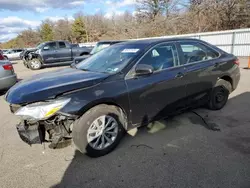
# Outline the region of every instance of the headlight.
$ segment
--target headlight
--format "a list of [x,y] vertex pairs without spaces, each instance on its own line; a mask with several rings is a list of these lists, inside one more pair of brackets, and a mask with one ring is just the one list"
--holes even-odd
[[39,120],[46,119],[50,117],[65,106],[70,100],[71,99],[58,99],[60,100],[56,100],[48,102],[40,102],[31,104],[21,108],[15,113],[15,115],[20,116],[24,119],[34,119]]

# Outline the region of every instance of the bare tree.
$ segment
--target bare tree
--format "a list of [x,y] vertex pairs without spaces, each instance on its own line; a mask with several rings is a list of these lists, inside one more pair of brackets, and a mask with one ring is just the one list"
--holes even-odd
[[54,37],[55,35],[54,39],[57,40],[67,40],[71,42],[73,41],[72,30],[71,31],[72,24],[66,17],[65,19],[61,19],[57,21],[54,27]]

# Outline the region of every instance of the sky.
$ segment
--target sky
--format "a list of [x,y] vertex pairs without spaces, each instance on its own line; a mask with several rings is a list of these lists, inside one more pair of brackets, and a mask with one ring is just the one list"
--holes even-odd
[[136,0],[0,0],[0,42],[5,42],[15,37],[22,31],[29,28],[35,29],[40,25],[42,20],[47,19],[47,18],[53,21],[55,21],[68,16],[69,19],[73,19],[74,14],[81,11],[85,14],[93,14],[97,13],[101,11],[105,16],[105,17],[110,18],[114,14],[123,14],[127,10],[133,12],[135,8]]

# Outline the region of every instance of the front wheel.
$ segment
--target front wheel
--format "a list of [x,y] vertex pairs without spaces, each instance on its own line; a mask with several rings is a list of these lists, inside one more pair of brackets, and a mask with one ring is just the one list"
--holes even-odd
[[94,107],[86,112],[74,125],[72,134],[73,140],[76,146],[81,152],[86,154],[92,157],[97,157],[105,155],[112,151],[119,143],[123,136],[125,131],[123,127],[124,123],[124,119],[117,107],[108,105],[99,105]]
[[229,94],[230,94],[232,90],[232,86],[231,83],[225,80],[221,79],[219,79],[214,87],[211,92],[210,97],[208,104],[208,108],[212,110],[219,110],[223,108],[226,104],[228,100]]
[[41,69],[42,65],[41,61],[37,58],[36,58],[29,60],[28,65],[28,67],[32,70],[37,70]]

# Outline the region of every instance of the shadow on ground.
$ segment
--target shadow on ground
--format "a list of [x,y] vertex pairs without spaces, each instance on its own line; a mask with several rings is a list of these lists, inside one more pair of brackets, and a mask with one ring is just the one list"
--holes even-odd
[[[116,150],[109,154],[99,158],[93,159],[86,156],[77,151],[69,159],[71,162],[66,170],[60,183],[51,187],[55,188],[68,187],[72,188],[77,187],[178,187],[250,187],[250,161],[249,157],[250,151],[250,131],[249,124],[250,120],[249,115],[250,97],[250,93],[246,92],[230,99],[226,107],[220,111],[210,111],[203,109],[197,109],[195,110],[201,117],[193,113],[188,112],[169,119],[158,122],[160,129],[152,134],[149,133],[146,127],[141,128],[136,137],[126,136]],[[212,131],[203,127],[206,127],[204,120],[208,123],[215,123],[221,130],[220,132]]]

